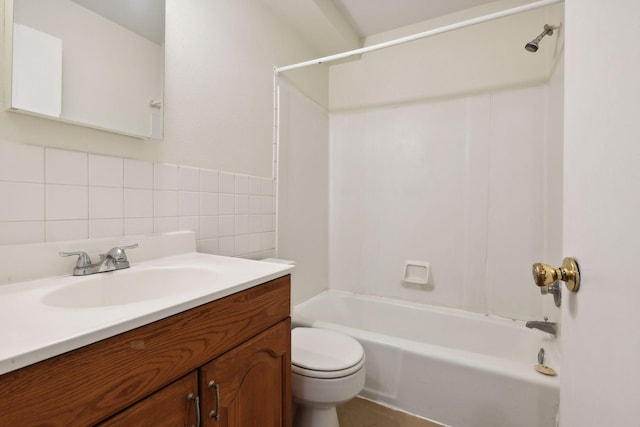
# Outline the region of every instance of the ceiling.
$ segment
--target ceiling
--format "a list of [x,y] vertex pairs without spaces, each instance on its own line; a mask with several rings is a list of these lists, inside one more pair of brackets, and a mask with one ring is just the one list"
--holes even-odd
[[111,0],[107,1],[101,0],[71,0],[134,32],[156,43],[161,44],[164,42],[165,23],[165,0]]
[[286,23],[311,47],[315,50],[318,56],[325,56],[361,48],[369,36],[427,21],[466,10],[482,8],[484,12],[501,10],[535,0],[260,0]]
[[[495,1],[496,0],[261,0],[269,6],[295,28],[299,34],[321,54],[327,54],[354,49],[362,46],[362,39],[369,36],[435,18]],[[71,0],[157,43],[164,42],[164,0]]]
[[357,34],[361,37],[365,37],[435,18],[490,2],[496,0],[333,0],[336,6],[350,23]]

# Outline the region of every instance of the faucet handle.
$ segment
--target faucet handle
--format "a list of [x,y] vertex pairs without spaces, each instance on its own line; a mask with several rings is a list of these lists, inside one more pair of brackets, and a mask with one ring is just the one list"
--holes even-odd
[[125,251],[127,249],[134,249],[138,247],[138,243],[134,243],[136,244],[115,247],[109,250],[106,255],[111,257],[117,262],[123,262],[127,261],[127,257]]
[[75,252],[59,252],[59,256],[65,257],[72,256],[78,256],[78,259],[76,264],[76,268],[85,268],[91,266],[92,262],[89,256],[86,252],[82,251],[77,251]]

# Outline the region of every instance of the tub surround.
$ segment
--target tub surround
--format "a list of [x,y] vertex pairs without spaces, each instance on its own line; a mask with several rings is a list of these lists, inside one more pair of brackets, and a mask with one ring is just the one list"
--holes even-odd
[[[0,253],[4,254],[7,268],[0,286],[0,323],[13,326],[0,331],[0,339],[3,345],[0,349],[0,375],[28,365],[98,341],[189,309],[221,298],[270,280],[288,275],[294,267],[285,265],[197,253],[194,232],[179,232],[157,236],[136,236],[127,240],[139,242],[139,247],[128,252],[132,266],[126,270],[99,274],[81,278],[70,276],[74,261],[67,258],[57,258],[57,249],[74,250],[101,248],[100,253],[122,242],[110,239],[0,247]],[[201,279],[211,281],[210,285],[194,288],[185,286],[178,292],[152,299],[135,302],[86,308],[78,307],[65,307],[51,302],[51,294],[79,281],[88,281],[98,278],[117,277],[157,269],[197,269]],[[31,259],[25,254],[33,254],[41,263],[41,268],[31,269],[31,273],[21,273]],[[45,252],[52,253],[48,256],[40,256]]]
[[[330,263],[329,288],[339,290],[393,298],[523,320],[540,319],[546,315],[555,322],[560,311],[544,304],[530,277],[530,264],[555,256],[560,246],[561,212],[557,189],[562,187],[561,165],[552,157],[561,155],[561,124],[547,120],[547,113],[558,109],[558,86],[540,85],[464,97],[388,106],[375,109],[331,113]],[[407,259],[430,262],[431,274],[427,286],[410,286],[402,283],[403,266]]]

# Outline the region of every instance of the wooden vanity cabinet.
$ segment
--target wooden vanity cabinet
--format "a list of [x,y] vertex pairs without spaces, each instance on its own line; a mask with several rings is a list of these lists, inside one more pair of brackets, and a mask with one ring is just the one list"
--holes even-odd
[[99,425],[101,427],[182,426],[197,426],[198,401],[196,399],[198,395],[198,377],[197,372],[193,372],[178,380],[132,406]]
[[102,427],[157,426],[197,426],[196,407],[199,402],[202,426],[291,427],[290,344],[290,275],[280,278],[107,339],[0,376],[0,426],[98,426]]
[[288,425],[291,411],[288,398],[284,403],[281,396],[287,395],[290,379],[290,355],[289,348],[290,322],[286,321],[233,349],[199,369],[203,426],[246,427],[259,427]]

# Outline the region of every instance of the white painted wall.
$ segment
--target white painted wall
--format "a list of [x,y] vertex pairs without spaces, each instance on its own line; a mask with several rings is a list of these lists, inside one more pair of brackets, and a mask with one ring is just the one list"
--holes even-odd
[[[637,47],[640,31],[637,18],[640,14],[640,3],[633,0],[606,2],[598,0],[566,0],[565,152],[564,157],[565,184],[564,189],[564,255],[576,257],[580,265],[583,280],[580,291],[566,299],[562,312],[563,332],[563,352],[561,382],[560,419],[562,427],[587,426],[640,426],[640,407],[638,403],[638,385],[640,381],[640,336],[638,332],[638,305],[640,290],[634,273],[638,262],[640,203],[640,145],[637,138],[640,133],[640,52]],[[596,31],[604,23],[610,23],[612,31]]]
[[329,178],[329,116],[326,110],[300,93],[283,79],[280,79],[280,173],[278,179],[278,256],[285,259],[295,260],[297,266],[292,280],[293,304],[301,302],[328,288],[329,232],[328,228]]
[[[561,38],[556,35],[546,38],[541,43],[541,49],[534,55],[524,50],[523,46],[541,32],[545,23],[558,24],[561,20],[562,5],[556,5],[481,24],[364,55],[360,60],[332,66],[330,82],[330,111],[351,109],[455,96],[465,96],[469,94],[542,83],[548,80],[553,63],[561,51]],[[393,39],[516,6],[527,2],[520,0],[504,0],[367,38],[366,45]]]
[[21,0],[14,3],[14,21],[44,32],[62,40],[63,51],[62,94],[62,118],[105,128],[115,129],[136,135],[151,137],[151,118],[154,111],[149,105],[149,100],[162,100],[162,55],[163,47],[69,0]]
[[[301,41],[293,31],[259,0],[245,0],[229,2],[213,2],[206,0],[179,1],[167,0],[165,79],[165,137],[163,141],[147,141],[4,111],[0,112],[0,138],[14,142],[155,161],[270,177],[272,168],[272,66],[300,61],[316,56],[315,52]],[[326,67],[321,66],[289,75],[304,92],[322,105],[327,105],[328,72]],[[4,60],[4,41],[5,0],[0,0],[0,48]],[[6,61],[0,71],[0,90],[4,91],[7,83]]]
[[[546,192],[545,133],[547,86],[534,87],[435,102],[427,102],[355,112],[335,113],[331,115],[330,276],[331,288],[384,296],[521,319],[539,318],[543,313],[542,299],[530,276],[531,265],[544,257],[545,220]],[[404,260],[423,260],[431,263],[432,275],[428,286],[421,288],[401,284]]]
[[[273,65],[293,62],[311,57],[313,53],[302,41],[259,0],[212,2],[208,0],[194,0],[187,2],[174,0],[167,2],[167,16],[172,18],[167,22],[166,61],[166,129],[167,155],[174,157],[188,156],[190,161],[198,162],[207,159],[217,168],[263,176],[270,176],[272,155],[273,79]],[[308,95],[326,105],[328,70],[323,66],[304,70],[289,77]]]

